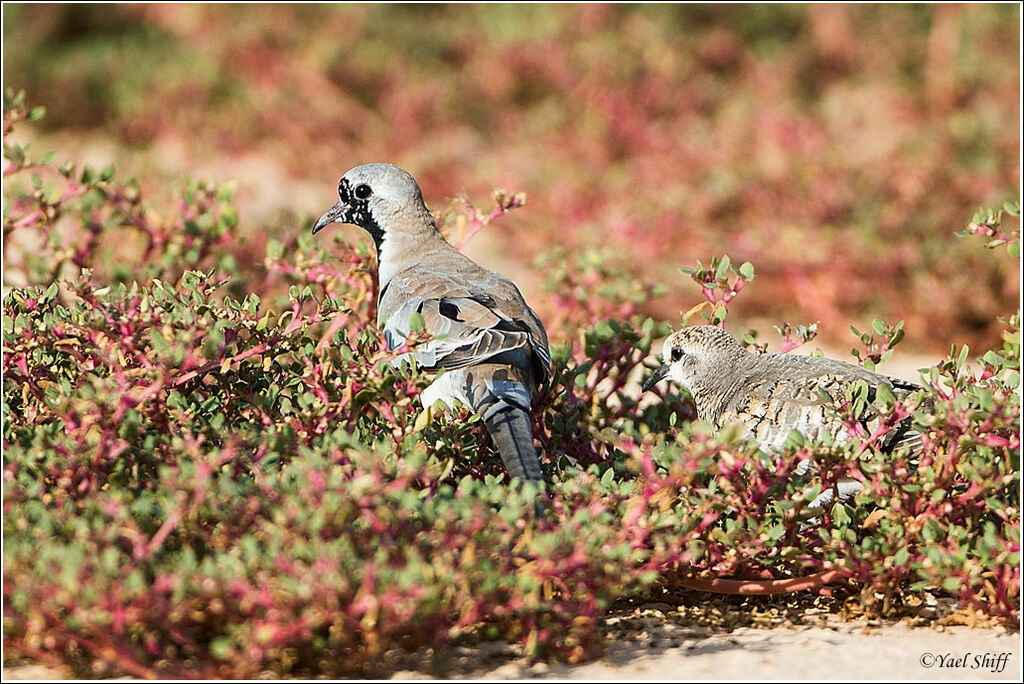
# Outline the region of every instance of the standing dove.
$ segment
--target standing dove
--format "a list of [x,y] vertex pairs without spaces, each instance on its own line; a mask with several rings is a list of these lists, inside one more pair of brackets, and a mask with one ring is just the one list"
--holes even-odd
[[544,481],[533,439],[530,417],[531,401],[536,387],[550,376],[551,360],[544,326],[511,280],[472,261],[448,243],[439,232],[423,200],[419,186],[409,173],[391,164],[376,163],[358,166],[346,172],[339,181],[339,202],[322,215],[311,229],[315,234],[332,222],[351,223],[364,228],[374,240],[378,259],[378,324],[392,349],[400,348],[411,334],[411,318],[419,313],[431,340],[417,346],[411,356],[419,366],[431,371],[444,371],[420,396],[427,408],[439,399],[453,407],[455,399],[472,408],[483,420],[510,476],[525,481]]

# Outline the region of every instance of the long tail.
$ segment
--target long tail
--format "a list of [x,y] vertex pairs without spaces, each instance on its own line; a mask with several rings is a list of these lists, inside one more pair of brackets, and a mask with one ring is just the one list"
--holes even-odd
[[543,481],[544,478],[534,444],[529,414],[521,407],[497,397],[492,396],[487,404],[477,408],[501,456],[509,476],[524,481]]

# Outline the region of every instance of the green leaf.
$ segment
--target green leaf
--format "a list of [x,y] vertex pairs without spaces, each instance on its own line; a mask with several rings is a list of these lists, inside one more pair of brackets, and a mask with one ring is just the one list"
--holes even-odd
[[1006,359],[994,351],[989,350],[981,357],[981,361],[989,365],[997,367],[1001,367],[1006,364]]
[[725,278],[728,273],[731,261],[728,255],[723,255],[719,263],[714,275],[715,280],[721,280]]
[[727,316],[727,310],[726,305],[722,302],[718,302],[715,307],[711,315],[711,322],[714,324],[718,324],[724,321]]
[[840,527],[845,527],[849,525],[851,521],[851,518],[845,505],[840,503],[838,503],[833,506],[832,513],[833,521]]
[[233,645],[233,639],[230,637],[220,637],[211,641],[209,649],[211,655],[215,658],[224,661],[226,661],[233,657],[236,651]]
[[602,476],[601,479],[601,484],[606,487],[610,486],[614,479],[614,471],[612,468],[608,468]]
[[806,442],[804,435],[799,431],[794,429],[790,431],[786,438],[784,445],[785,449],[791,449],[803,446]]
[[267,259],[274,261],[279,260],[283,256],[285,248],[282,242],[276,239],[269,239],[267,246]]
[[969,349],[968,345],[964,344],[957,358],[956,362],[956,366],[958,369],[963,368],[966,362],[969,353]]
[[239,214],[237,209],[233,206],[224,206],[220,212],[220,216],[229,228],[235,228],[238,224]]
[[47,289],[44,294],[41,298],[40,301],[45,303],[53,300],[56,296],[58,292],[58,286],[56,282],[53,282]]
[[153,351],[159,354],[165,351],[169,347],[169,343],[157,327],[152,327],[149,331]]

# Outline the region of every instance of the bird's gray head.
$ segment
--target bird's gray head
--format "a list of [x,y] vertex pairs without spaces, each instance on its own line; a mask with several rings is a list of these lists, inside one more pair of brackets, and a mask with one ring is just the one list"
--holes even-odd
[[410,174],[395,165],[383,163],[374,163],[353,167],[340,178],[338,191],[340,200],[318,219],[311,230],[314,235],[329,224],[334,222],[355,224],[363,228],[373,237],[378,249],[385,238],[386,226],[398,217],[405,215],[418,218],[429,217],[419,186]]
[[647,391],[662,379],[667,378],[692,392],[697,387],[705,385],[724,374],[749,353],[736,338],[722,328],[710,325],[684,327],[671,335],[663,343],[662,355],[663,363],[643,385],[643,391]]

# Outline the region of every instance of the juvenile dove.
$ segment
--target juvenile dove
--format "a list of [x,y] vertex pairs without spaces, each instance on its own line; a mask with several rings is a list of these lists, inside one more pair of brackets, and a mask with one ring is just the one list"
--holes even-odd
[[[858,381],[866,382],[871,400],[879,387],[886,386],[896,398],[904,398],[920,389],[919,385],[873,372],[856,365],[828,358],[787,354],[760,354],[749,351],[733,336],[722,328],[707,325],[687,327],[673,333],[663,343],[663,363],[643,384],[645,392],[665,377],[688,390],[693,397],[698,417],[720,428],[726,425],[736,425],[765,452],[783,447],[792,431],[797,430],[810,442],[831,441],[839,445],[852,437],[836,412],[837,402],[843,400],[844,392]],[[883,451],[890,452],[902,447],[913,453],[921,448],[921,435],[913,429],[908,418],[891,430],[884,438]],[[851,478],[840,478],[837,489],[841,501],[860,490],[861,483]],[[832,490],[825,490],[809,507],[817,509],[832,502]],[[878,416],[870,414],[862,419],[870,431],[877,425]],[[804,461],[796,474],[804,474],[811,461]]]

